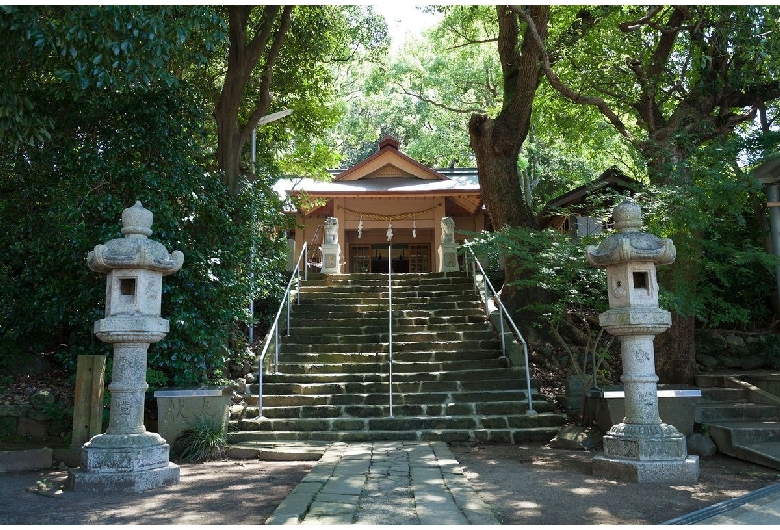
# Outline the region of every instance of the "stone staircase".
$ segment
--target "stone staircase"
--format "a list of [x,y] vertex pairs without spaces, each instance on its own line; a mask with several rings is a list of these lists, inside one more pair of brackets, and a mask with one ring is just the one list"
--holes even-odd
[[253,385],[246,406],[232,406],[228,440],[232,444],[285,440],[302,441],[377,441],[384,440],[443,441],[453,443],[514,443],[551,440],[566,417],[553,412],[554,406],[533,390],[534,415],[524,414],[528,408],[524,368],[511,367],[508,359],[502,356],[500,339],[486,320],[478,295],[473,292],[472,280],[463,273],[394,274],[393,278],[393,417],[390,416],[388,381],[389,338],[388,321],[388,278],[387,274],[313,275],[301,286],[300,305],[292,305],[291,335],[281,337],[279,371],[265,370],[262,418],[257,414],[257,385]]
[[728,455],[776,469],[780,469],[780,398],[747,381],[744,375],[703,374],[696,377],[696,384],[701,388],[702,397],[696,407],[695,422],[706,427],[718,450]]

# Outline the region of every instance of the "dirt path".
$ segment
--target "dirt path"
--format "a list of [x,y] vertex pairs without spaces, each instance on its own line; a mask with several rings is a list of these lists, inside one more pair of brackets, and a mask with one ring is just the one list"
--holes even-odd
[[316,462],[219,461],[181,467],[181,479],[179,485],[138,493],[124,494],[109,492],[98,494],[79,492],[63,492],[50,497],[26,491],[28,487],[35,486],[36,481],[46,479],[55,487],[63,483],[68,473],[63,471],[0,474],[0,525],[15,524],[94,524],[117,525],[135,524],[152,525],[204,525],[209,524],[252,525],[263,524],[291,489],[295,487]]
[[539,446],[484,446],[474,448],[452,447],[455,458],[464,466],[468,479],[494,512],[501,523],[508,525],[525,525],[580,524],[591,525],[658,524],[725,500],[737,497],[780,481],[780,472],[723,455],[700,459],[700,481],[697,485],[683,486],[627,483],[593,476],[591,462],[593,453],[555,449]]
[[[700,460],[701,480],[697,485],[687,486],[625,483],[596,477],[591,474],[592,453],[555,449],[539,445],[508,446],[453,447],[452,452],[464,467],[469,480],[502,523],[510,525],[563,524],[657,524],[727,499],[737,497],[779,481],[780,472],[721,455]],[[172,525],[195,524],[263,524],[287,494],[313,468],[313,462],[220,461],[181,467],[181,484],[137,494],[63,492],[50,497],[26,491],[40,480],[48,480],[54,490],[64,482],[67,472],[55,471],[0,474],[0,524],[159,524]]]

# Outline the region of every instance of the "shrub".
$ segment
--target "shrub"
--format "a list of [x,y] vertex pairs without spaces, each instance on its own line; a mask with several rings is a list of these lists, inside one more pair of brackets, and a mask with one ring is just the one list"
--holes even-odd
[[171,447],[171,459],[178,462],[188,462],[195,463],[223,458],[226,451],[226,434],[223,427],[217,426],[208,420],[201,419],[196,424],[182,432],[176,439]]
[[[217,174],[206,169],[209,155],[203,125],[208,119],[185,87],[122,93],[97,90],[85,93],[77,103],[52,109],[55,133],[50,141],[16,152],[0,151],[0,248],[6,249],[0,273],[0,366],[14,359],[18,351],[52,352],[73,371],[78,354],[111,354],[112,348],[92,336],[92,323],[104,316],[105,276],[88,270],[85,257],[96,245],[121,236],[121,211],[139,200],[154,214],[153,237],[170,251],[180,250],[186,255],[183,268],[163,281],[163,317],[170,320],[170,334],[149,349],[148,365],[161,385],[161,372],[172,385],[198,384],[218,375],[230,357],[244,351],[249,297],[279,299],[273,287],[284,270],[285,249],[278,205],[266,179],[260,178],[235,196],[228,191]],[[254,258],[249,250],[254,241]]]

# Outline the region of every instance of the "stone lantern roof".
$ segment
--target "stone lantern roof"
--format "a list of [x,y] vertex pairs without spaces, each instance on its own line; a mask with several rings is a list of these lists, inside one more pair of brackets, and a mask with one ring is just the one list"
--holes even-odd
[[616,206],[613,211],[613,216],[618,233],[610,235],[597,246],[590,245],[586,249],[586,258],[590,264],[598,268],[604,268],[608,266],[630,262],[651,262],[658,265],[663,265],[673,263],[676,257],[676,250],[672,240],[658,237],[656,235],[639,231],[642,225],[641,207],[629,198],[625,198],[623,202]]
[[141,202],[137,201],[134,206],[124,210],[122,214],[123,227],[120,232],[126,237],[111,240],[103,245],[97,245],[87,256],[88,265],[91,270],[98,272],[109,272],[114,269],[143,269],[161,272],[164,276],[174,273],[180,269],[184,260],[183,252],[175,251],[171,255],[161,243],[147,238],[152,232],[151,227],[153,219],[153,214],[142,206]]

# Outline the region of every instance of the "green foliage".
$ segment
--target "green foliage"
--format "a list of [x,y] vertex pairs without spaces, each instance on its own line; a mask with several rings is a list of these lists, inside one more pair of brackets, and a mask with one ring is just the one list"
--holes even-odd
[[[121,211],[139,199],[154,214],[153,237],[170,251],[181,250],[185,256],[183,269],[163,280],[163,317],[170,319],[170,334],[149,349],[149,368],[164,373],[173,385],[203,382],[242,346],[250,296],[278,298],[274,287],[284,268],[284,244],[275,228],[281,225],[277,200],[266,179],[247,185],[238,197],[232,196],[216,175],[203,169],[203,113],[186,87],[119,93],[101,90],[85,92],[78,102],[51,110],[57,134],[47,143],[15,152],[3,152],[0,209],[0,246],[8,250],[0,283],[0,332],[13,340],[0,355],[0,359],[10,358],[17,349],[58,352],[59,358],[71,365],[80,353],[110,353],[111,349],[92,336],[92,323],[103,316],[106,277],[88,270],[84,257],[96,245],[121,236]],[[250,271],[256,283],[249,288]],[[252,241],[256,251],[250,261]]]
[[761,335],[758,345],[759,344],[761,348],[760,354],[766,356],[770,368],[774,370],[780,369],[780,335],[773,334],[771,335]]
[[483,232],[470,243],[478,255],[483,253],[490,254],[497,249],[508,260],[513,260],[518,268],[518,279],[512,284],[520,289],[538,287],[553,295],[550,300],[538,300],[522,309],[539,313],[553,326],[557,326],[569,310],[584,313],[605,311],[607,302],[605,271],[588,265],[584,258],[585,245],[596,243],[594,238],[571,240],[565,235],[552,230],[534,230],[518,227],[510,227],[494,233]]
[[224,427],[216,425],[205,419],[200,419],[196,424],[182,432],[171,445],[171,459],[178,462],[196,463],[223,458],[226,450],[226,435]]
[[[226,25],[210,6],[4,6],[0,12],[0,60],[4,74],[0,80],[0,136],[12,149],[50,139],[54,122],[49,113],[49,106],[79,98],[84,90],[92,87],[116,90],[149,88],[154,85],[174,86],[178,81],[173,72],[184,67],[201,66],[207,62],[207,56],[226,35]],[[46,96],[39,99],[30,96],[31,92],[40,92]]]
[[771,296],[774,291],[776,258],[764,250],[764,236],[758,222],[764,212],[755,208],[766,200],[760,184],[749,172],[740,168],[735,162],[744,151],[745,143],[736,138],[723,138],[704,145],[671,171],[671,182],[664,186],[648,187],[646,193],[638,196],[649,231],[664,237],[671,237],[678,251],[677,263],[659,269],[661,303],[664,307],[686,316],[695,316],[704,327],[748,327],[765,324],[772,314]]

